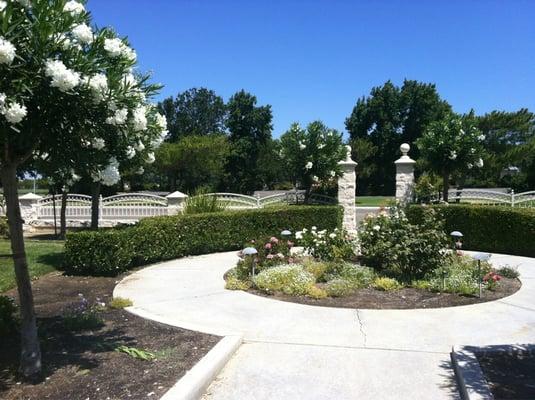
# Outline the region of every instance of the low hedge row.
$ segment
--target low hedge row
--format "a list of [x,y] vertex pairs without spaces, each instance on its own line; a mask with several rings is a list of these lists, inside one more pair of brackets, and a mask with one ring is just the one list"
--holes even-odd
[[[445,221],[445,229],[448,234],[452,231],[457,230],[463,233],[463,248],[468,249],[525,256],[535,257],[535,209],[524,208],[526,209],[495,206],[457,205],[438,205],[433,207]],[[408,208],[407,217],[416,223],[420,219],[422,206],[413,205]]]
[[143,219],[135,226],[123,228],[94,231],[85,231],[67,234],[64,266],[67,273],[77,274],[113,276],[137,266],[185,256],[240,249],[248,240],[277,234],[285,228],[294,231],[315,226],[321,229],[333,229],[341,225],[342,209],[337,206],[289,206],[245,211],[233,211],[188,215],[167,216]]

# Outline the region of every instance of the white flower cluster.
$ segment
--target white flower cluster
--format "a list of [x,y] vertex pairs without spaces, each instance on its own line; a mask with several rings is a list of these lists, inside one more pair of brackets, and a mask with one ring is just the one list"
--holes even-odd
[[74,37],[75,38],[80,42],[86,44],[90,44],[93,42],[94,38],[93,32],[89,26],[85,24],[80,24],[76,26],[72,29],[72,33]]
[[51,86],[56,87],[63,92],[67,92],[71,90],[75,87],[79,85],[80,81],[80,74],[69,69],[64,65],[62,61],[58,60],[48,60],[45,65],[45,75],[52,78]]
[[92,178],[94,182],[100,182],[106,186],[112,186],[116,184],[120,179],[119,164],[116,159],[112,157],[109,161],[109,165],[103,170],[96,173],[92,174]]
[[449,157],[449,159],[454,160],[457,158],[457,152],[455,151],[451,151]]
[[107,124],[116,125],[122,125],[126,122],[128,114],[128,110],[125,108],[121,109],[119,109],[115,110],[115,112],[113,116],[107,118],[106,121]]
[[6,1],[0,0],[0,12],[3,12],[7,6],[7,5]]
[[93,138],[91,142],[91,145],[94,149],[101,150],[105,147],[105,140],[101,138]]
[[167,122],[166,117],[160,114],[161,113],[156,113],[156,126],[162,131],[167,131]]
[[22,121],[26,117],[27,113],[27,108],[23,105],[16,102],[12,102],[8,104],[6,99],[6,95],[0,92],[0,114],[2,114],[10,124],[16,124]]
[[309,161],[309,162],[306,163],[305,168],[305,169],[309,170],[312,169],[313,165],[313,163]]
[[74,16],[82,13],[86,11],[84,5],[76,1],[72,0],[69,0],[65,5],[63,9],[63,11],[69,13]]
[[106,75],[102,74],[103,73],[99,73],[88,78],[84,78],[84,81],[87,86],[89,86],[96,101],[99,102],[104,100],[108,91],[108,83]]
[[108,53],[112,57],[117,57],[122,56],[132,61],[136,61],[137,57],[135,51],[122,42],[124,41],[117,38],[112,39],[105,39],[104,44],[104,48]]
[[299,142],[299,146],[300,150],[302,150],[306,149],[306,144],[305,144],[301,142]]
[[147,110],[145,106],[139,106],[133,111],[132,116],[132,122],[134,131],[139,132],[139,131],[143,131],[147,129],[147,121],[146,114]]
[[136,152],[133,146],[127,146],[126,151],[126,155],[127,159],[131,159],[135,156]]
[[14,45],[10,42],[2,37],[0,37],[0,64],[12,65],[11,64],[15,57],[16,53],[16,49]]
[[147,164],[150,164],[154,163],[155,159],[155,156],[153,152],[149,153],[148,152],[147,156],[146,160],[145,160]]

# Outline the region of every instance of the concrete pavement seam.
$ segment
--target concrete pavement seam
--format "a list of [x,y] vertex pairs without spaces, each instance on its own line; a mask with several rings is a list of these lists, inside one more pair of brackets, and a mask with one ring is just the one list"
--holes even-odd
[[364,330],[364,326],[360,313],[358,309],[354,310],[356,311],[357,320],[359,325],[359,329],[361,333],[363,336],[363,347],[366,348],[367,346],[367,338],[366,334]]

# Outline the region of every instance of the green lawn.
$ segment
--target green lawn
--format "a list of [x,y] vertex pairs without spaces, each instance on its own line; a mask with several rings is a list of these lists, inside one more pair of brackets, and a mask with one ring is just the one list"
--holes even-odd
[[[60,267],[64,249],[64,241],[40,240],[26,240],[25,242],[31,278],[34,279],[40,276],[53,271]],[[12,259],[7,257],[0,257],[0,293],[4,292],[16,286]],[[11,248],[8,240],[0,240],[0,253],[2,256],[11,254]]]
[[357,198],[356,196],[355,204],[358,206],[375,206],[379,207],[384,206],[388,206],[395,198],[392,196],[358,196]]

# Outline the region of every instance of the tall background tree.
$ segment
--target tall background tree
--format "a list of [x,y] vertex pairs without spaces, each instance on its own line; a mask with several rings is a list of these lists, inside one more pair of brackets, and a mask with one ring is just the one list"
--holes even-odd
[[[422,135],[429,123],[443,118],[451,109],[450,105],[441,99],[434,84],[429,84],[406,79],[401,87],[396,86],[389,80],[382,86],[372,88],[369,96],[360,98],[345,123],[351,140],[360,139],[358,143],[361,150],[374,151],[373,162],[373,168],[370,168],[369,177],[364,177],[357,187],[359,194],[380,194],[391,195],[395,189],[395,168],[393,163],[397,157],[400,144],[404,142],[412,144]],[[413,152],[412,157],[418,157],[417,152]],[[371,145],[366,145],[363,141],[368,141]]]
[[257,98],[251,94],[241,90],[232,96],[227,103],[228,116],[226,125],[228,129],[231,148],[226,167],[227,177],[226,181],[228,189],[239,193],[250,193],[263,186],[257,177],[259,168],[258,163],[261,149],[271,138],[272,124],[272,113],[270,105],[262,106],[257,106]]
[[226,107],[223,99],[212,90],[202,88],[192,88],[178,94],[176,98],[170,97],[158,104],[159,111],[168,119],[169,141],[174,142],[178,141],[182,137],[190,135],[201,136],[212,134],[225,134]]

